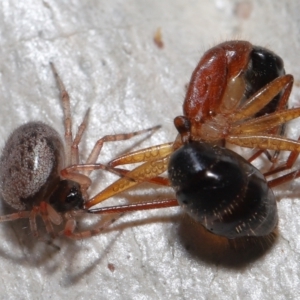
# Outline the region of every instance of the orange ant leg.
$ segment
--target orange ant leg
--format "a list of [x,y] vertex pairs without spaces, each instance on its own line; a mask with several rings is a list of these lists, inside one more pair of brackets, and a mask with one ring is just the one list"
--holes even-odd
[[229,136],[227,140],[231,143],[240,146],[250,148],[254,148],[274,150],[285,151],[293,151],[300,152],[300,142],[291,139],[285,138],[275,135],[271,135],[265,134],[267,135],[260,134],[262,135],[244,136]]
[[[269,176],[274,174],[280,172],[290,169],[291,169],[294,164],[299,156],[299,152],[294,151],[290,153],[287,159],[284,163],[279,166],[278,166],[275,168],[273,168],[269,171],[264,174],[264,176]],[[300,141],[300,136],[298,139],[299,143]]]
[[[280,98],[280,100],[274,112],[282,111],[282,110],[286,109],[290,94],[292,89],[293,81],[294,80],[289,81],[289,76],[288,78],[288,82],[285,88],[284,89],[283,93]],[[267,156],[268,160],[274,164],[270,167],[272,168],[276,163],[278,158],[279,152],[280,151],[275,151],[275,152],[272,156],[268,151],[264,150],[257,150],[247,161],[251,162],[257,158],[263,153]],[[283,131],[280,134],[279,130],[282,130],[281,126],[277,127],[279,128],[275,128],[269,132],[273,134],[279,133],[279,135],[283,135]]]
[[269,187],[273,188],[274,187],[284,183],[288,182],[297,178],[300,177],[300,170],[296,170],[294,171],[289,173],[281,176],[277,178],[273,179],[269,181],[268,182]]
[[[114,168],[119,165],[131,164],[135,163],[158,160],[166,155],[169,155],[171,147],[172,147],[173,143],[167,143],[143,149],[126,154],[111,161],[109,165],[119,172],[124,176],[128,178],[129,177],[128,172],[130,171],[126,170],[117,168]],[[155,177],[153,178],[149,178],[144,180],[150,183],[166,186],[171,185],[168,179],[164,177]]]
[[[277,167],[273,169],[268,172],[265,173],[264,176],[269,176],[279,172],[287,170],[292,168],[292,167],[296,161],[299,155],[299,152],[291,152],[285,163],[280,166]],[[297,140],[300,141],[300,138]]]
[[118,163],[126,161],[126,163],[130,163],[127,161],[132,161],[137,162],[146,161],[145,163],[134,169],[126,173],[126,177],[121,178],[105,189],[88,201],[84,207],[89,208],[107,199],[140,183],[145,182],[156,177],[161,174],[167,170],[168,163],[170,154],[173,152],[173,148],[171,144],[163,144],[161,145],[152,147],[138,151],[134,152],[134,154],[125,155],[119,160],[117,159]]
[[260,110],[262,105],[266,105],[266,100],[277,95],[281,89],[285,88],[278,110],[273,113],[256,118],[251,119],[242,123],[232,127],[230,134],[226,139],[228,141],[234,144],[244,147],[257,148],[261,149],[251,157],[248,161],[251,161],[259,156],[263,152],[266,150],[275,150],[275,156],[272,157],[273,167],[276,162],[279,151],[283,150],[287,150],[292,152],[287,160],[286,164],[277,168],[271,167],[273,169],[265,174],[265,176],[269,175],[291,168],[298,156],[299,150],[297,150],[300,141],[297,142],[284,138],[279,135],[266,134],[264,135],[259,135],[259,133],[268,132],[274,132],[281,125],[288,121],[296,118],[300,116],[300,109],[282,109],[286,106],[287,99],[290,94],[293,82],[293,77],[290,75],[285,75],[274,80],[254,95],[233,117],[234,120],[238,120],[244,117],[248,117],[257,112],[253,108]]
[[116,206],[99,208],[100,209],[93,209],[86,212],[96,214],[118,214],[108,221],[107,221],[98,228],[93,229],[80,232],[75,232],[76,224],[75,220],[73,219],[68,220],[67,225],[66,223],[65,229],[58,235],[63,235],[75,240],[87,238],[93,236],[100,234],[111,225],[120,217],[126,213],[135,211],[144,210],[156,209],[163,208],[174,207],[179,205],[176,199],[163,199],[165,200],[160,200],[149,202],[142,202],[133,204]]
[[232,122],[240,121],[247,118],[251,117],[257,113],[261,110],[276,96],[284,89],[283,99],[279,106],[279,111],[283,110],[285,104],[286,104],[292,88],[293,82],[293,75],[285,75],[275,79],[257,92],[240,108],[234,113],[231,117]]
[[123,214],[129,212],[144,210],[156,209],[163,208],[174,207],[179,206],[177,199],[164,199],[162,200],[155,200],[148,202],[139,202],[131,204],[107,207],[98,208],[89,210],[88,212],[90,213],[97,214],[104,214],[121,213]]
[[[154,177],[156,178],[151,178],[146,180],[147,182],[159,185],[166,186],[170,186],[170,182],[168,178],[164,177]],[[123,175],[121,176],[123,177],[128,177],[126,178],[130,177],[127,175],[130,171],[122,169],[116,168],[113,169]]]
[[[86,192],[90,185],[91,181],[89,177],[77,172],[90,171],[99,170],[99,169],[108,171],[117,175],[121,177],[125,177],[129,181],[136,182],[137,180],[131,177],[128,170],[121,169],[115,168],[101,164],[97,163],[98,164],[87,164],[75,165],[68,167],[64,169],[60,172],[63,178],[78,182],[80,184],[82,192]],[[160,185],[169,186],[169,179],[162,177],[154,177],[145,181],[152,183]]]
[[234,135],[244,135],[242,136],[248,135],[265,132],[270,135],[269,130],[279,125],[283,124],[300,116],[300,108],[292,108],[294,109],[289,109],[278,112],[276,112],[246,121],[241,124],[232,126],[229,136]]
[[[269,132],[288,121],[296,118],[300,116],[300,108],[290,109],[276,111],[273,113],[259,117],[250,119],[241,123],[239,122],[231,127],[229,134],[226,138],[226,141],[239,146],[251,148],[257,148],[263,150],[272,150],[279,151],[283,150],[299,152],[299,147],[300,143],[277,135],[270,134]],[[250,117],[259,111],[279,93],[283,89],[288,90],[289,94],[293,81],[293,77],[290,75],[286,75],[276,79],[257,92],[250,100],[231,117],[232,121],[242,121],[242,120]]]
[[168,165],[169,157],[166,157],[156,161],[151,161],[147,162],[127,173],[125,177],[121,178],[92,198],[85,205],[86,208],[89,208],[113,196],[134,186],[143,182],[147,182],[148,180],[156,177],[166,171]]
[[[296,118],[300,116],[300,111],[299,107],[294,109],[290,109],[277,112],[247,121],[233,128],[232,133],[225,139],[230,143],[244,147],[253,148],[257,148],[262,150],[291,151],[291,153],[286,165],[282,166],[285,170],[291,167],[297,158],[300,151],[300,140],[297,141],[279,136],[280,135],[264,134],[263,132],[275,127],[288,121]],[[279,167],[270,172],[268,175],[276,173],[280,171],[282,167]]]
[[149,161],[153,160],[157,160],[166,156],[172,153],[173,147],[173,143],[164,143],[166,144],[162,144],[154,146],[153,146],[139,150],[123,155],[111,161],[109,164],[111,167],[115,167],[119,165],[131,164],[136,163]]

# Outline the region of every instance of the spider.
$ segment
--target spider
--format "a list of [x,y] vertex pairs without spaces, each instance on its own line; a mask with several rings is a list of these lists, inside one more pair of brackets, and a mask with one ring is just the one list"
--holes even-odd
[[[11,221],[22,218],[28,218],[31,231],[34,237],[39,236],[36,219],[38,215],[42,218],[47,232],[52,239],[61,234],[73,239],[85,238],[99,233],[105,226],[81,232],[75,232],[76,222],[76,217],[86,213],[85,205],[89,199],[87,190],[91,184],[90,173],[94,170],[101,169],[110,171],[119,174],[119,172],[96,162],[104,143],[114,141],[126,140],[143,133],[151,132],[159,128],[160,126],[124,134],[107,135],[98,140],[84,164],[79,164],[79,153],[78,146],[87,125],[89,113],[89,108],[74,138],[72,132],[72,121],[69,95],[53,64],[50,64],[60,90],[64,116],[65,133],[63,142],[58,132],[48,125],[42,122],[30,122],[19,127],[10,135],[3,150],[0,160],[0,192],[3,200],[17,212],[11,214],[0,216],[0,222]],[[64,230],[56,233],[54,225],[64,225]]]
[[[114,195],[144,182],[150,182],[173,187],[176,193],[176,199],[156,200],[119,206],[89,209],[91,213],[100,214],[116,213],[176,206],[180,205],[193,219],[215,235],[233,239],[253,236],[258,237],[267,236],[273,232],[278,222],[276,199],[271,188],[300,176],[300,171],[297,170],[267,181],[266,176],[277,174],[282,171],[291,169],[299,154],[300,148],[300,141],[283,137],[285,123],[300,116],[300,108],[287,109],[287,104],[293,83],[293,75],[285,75],[282,59],[270,50],[253,45],[246,41],[228,41],[211,48],[204,54],[193,73],[189,84],[183,106],[183,116],[176,117],[173,122],[179,133],[174,142],[158,145],[127,154],[111,161],[109,165],[114,168],[119,165],[143,162],[140,166],[128,172],[123,171],[124,176],[102,191],[86,203],[87,209]],[[250,163],[264,152],[273,164],[269,171],[263,174]],[[258,150],[247,160],[225,147],[227,143]],[[278,153],[283,150],[291,152],[285,163],[278,166],[277,161]],[[167,170],[169,178],[157,177]],[[267,150],[274,150],[272,156]]]

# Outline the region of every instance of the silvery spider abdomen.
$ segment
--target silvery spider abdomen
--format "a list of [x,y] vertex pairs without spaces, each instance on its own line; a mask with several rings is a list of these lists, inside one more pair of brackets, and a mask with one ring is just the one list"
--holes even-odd
[[10,136],[4,148],[0,161],[0,191],[3,198],[9,205],[18,210],[32,209],[33,205],[37,205],[42,201],[48,199],[54,188],[59,184],[60,180],[59,171],[63,168],[64,162],[64,149],[63,144],[59,135],[53,128],[41,122],[30,122],[17,128]]

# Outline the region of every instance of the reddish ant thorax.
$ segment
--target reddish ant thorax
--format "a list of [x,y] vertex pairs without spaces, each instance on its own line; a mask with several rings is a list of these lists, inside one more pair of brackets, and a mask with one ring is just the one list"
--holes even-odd
[[[267,49],[253,45],[245,41],[228,41],[220,44],[208,50],[203,56],[199,62],[192,75],[185,98],[183,106],[183,110],[184,116],[175,118],[174,122],[176,127],[182,136],[188,133],[190,140],[213,142],[224,139],[229,134],[234,123],[232,116],[253,94],[277,78],[285,74],[282,60],[279,56]],[[274,112],[276,110],[285,108],[287,97],[281,100],[282,92],[281,90],[269,103],[255,113],[252,117],[257,117]]]

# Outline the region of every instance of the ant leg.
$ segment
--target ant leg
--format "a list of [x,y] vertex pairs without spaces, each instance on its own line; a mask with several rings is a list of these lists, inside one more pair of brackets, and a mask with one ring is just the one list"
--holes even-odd
[[[268,135],[276,136],[270,133],[271,129],[287,122],[294,119],[298,118],[300,115],[300,108],[291,108],[293,109],[288,109],[266,115],[259,117],[250,119],[242,123],[237,125],[233,125],[230,131],[230,136],[248,136],[257,134],[267,132]],[[279,136],[281,135],[276,135]]]
[[293,109],[288,109],[266,115],[243,122],[243,123],[232,126],[230,133],[226,139],[230,143],[244,147],[253,148],[258,148],[263,150],[267,150],[267,149],[280,151],[282,150],[298,152],[300,151],[299,147],[300,141],[297,141],[282,137],[280,135],[264,134],[264,132],[269,132],[269,130],[287,122],[300,116],[300,108],[295,108]]
[[143,210],[158,209],[163,208],[174,207],[179,205],[177,199],[166,199],[164,200],[160,200],[149,202],[144,202],[126,205],[115,206],[89,210],[86,212],[94,214],[118,214],[106,222],[98,228],[93,229],[80,232],[75,232],[76,223],[74,219],[68,221],[63,232],[59,233],[75,240],[87,238],[100,234],[111,225],[119,218],[128,212],[138,211]]
[[284,183],[288,182],[297,178],[300,177],[300,170],[296,170],[294,171],[289,173],[278,177],[278,178],[273,179],[269,181],[268,182],[269,187],[273,188],[274,187]]
[[71,149],[73,140],[72,135],[72,119],[71,115],[70,102],[69,95],[62,81],[59,76],[57,71],[53,63],[51,62],[50,61],[50,65],[52,69],[53,73],[58,85],[60,90],[62,103],[64,115],[65,135],[66,151],[66,165],[71,165],[72,155],[72,153]]
[[156,177],[162,173],[167,170],[169,160],[168,156],[161,159],[154,161],[149,161],[126,173],[126,177],[121,178],[96,195],[85,204],[85,208],[89,208],[113,196],[134,186],[143,182],[147,182],[148,180]]
[[269,161],[272,158],[268,151],[264,150],[257,150],[251,157],[246,160],[251,163],[253,161],[259,157],[262,153],[266,154],[266,155]]
[[[264,172],[264,176],[269,176],[279,172],[287,170],[292,168],[292,167],[296,161],[299,155],[299,152],[296,152],[294,151],[290,153],[285,163],[281,164],[281,165],[276,167],[265,173]],[[300,136],[298,139],[299,143],[300,141]]]
[[267,149],[272,150],[287,151],[296,152],[300,152],[300,141],[296,141],[291,139],[280,137],[280,136],[264,134],[257,135],[233,136],[228,136],[227,141],[231,143],[242,147],[251,148],[257,148],[267,150]]
[[[159,176],[157,177],[146,179],[147,182],[159,185],[166,186],[170,186],[170,182],[168,178],[164,177],[161,177]],[[126,177],[129,178],[128,174],[129,170],[120,169],[118,168],[114,168],[115,171],[120,172],[118,173],[122,175],[122,177]],[[133,180],[135,181],[134,178]]]
[[[279,135],[272,135],[268,134],[264,136],[259,137],[258,135],[254,135],[268,129],[268,127],[273,127],[280,124],[296,118],[300,116],[300,111],[299,107],[294,109],[289,109],[267,115],[247,121],[240,125],[233,127],[232,133],[237,136],[229,136],[227,140],[237,145],[245,147],[250,147],[243,142],[245,141],[250,142],[251,140],[255,143],[256,138],[263,138],[263,140],[269,139],[269,147],[266,147],[260,144],[257,145],[257,148],[263,149],[256,152],[248,161],[250,162],[264,152],[273,164],[269,172],[265,173],[265,176],[271,175],[288,169],[292,167],[296,160],[299,155],[299,151],[295,150],[296,148],[292,149],[276,147],[273,141],[275,137],[279,141],[293,141],[284,138]],[[289,156],[285,164],[281,165],[283,166],[275,167],[275,166],[280,150],[287,150],[292,151]],[[271,149],[276,151],[273,157],[268,153],[267,149]],[[242,134],[252,134],[247,137]],[[296,142],[300,143],[300,138]],[[239,136],[240,133],[243,136]]]
[[[287,108],[287,104],[291,91],[293,83],[292,79],[291,81],[288,81],[287,85],[286,85],[278,103],[274,112],[278,112],[283,110]],[[266,150],[257,150],[247,161],[251,162],[261,155],[263,153],[267,156],[268,160],[273,163],[274,166],[276,162],[279,154],[279,151],[274,151],[276,152],[272,155]],[[270,131],[270,134],[278,134],[282,136],[284,133],[284,129],[282,125]],[[252,101],[250,97],[249,101]],[[272,83],[269,84],[272,85]]]
[[74,232],[76,227],[76,221],[73,219],[68,220],[65,227],[64,231],[59,234],[64,235],[72,239],[82,239],[86,238],[100,234],[111,225],[119,218],[126,213],[129,212],[144,210],[156,209],[172,207],[175,207],[179,205],[177,199],[163,199],[165,200],[160,200],[148,202],[142,202],[133,204],[116,206],[99,208],[97,209],[93,209],[86,212],[96,214],[118,214],[112,218],[108,221],[103,224],[98,228],[93,229],[80,232]]
[[[255,118],[253,118],[232,127],[230,134],[227,141],[231,142],[240,146],[249,147],[256,145],[257,148],[261,149],[248,159],[250,162],[264,152],[273,164],[270,171],[264,175],[270,175],[289,168],[293,165],[298,156],[297,146],[288,146],[288,139],[281,138],[281,135],[273,135],[278,130],[279,126],[290,120],[294,119],[300,116],[300,109],[285,109],[288,98],[290,94],[293,82],[293,77],[290,75],[286,75],[276,79],[260,90],[252,97],[247,102],[233,117],[233,121],[241,120],[244,118],[250,117],[257,112],[280,92],[284,89],[284,91],[278,106],[274,112],[270,114]],[[292,151],[288,160],[285,165],[275,168],[275,164],[280,150],[287,150]],[[267,149],[275,150],[273,157],[266,151]],[[264,136],[258,136],[258,134],[265,131],[269,133]],[[267,140],[269,144],[268,148],[265,145]],[[274,146],[274,138],[277,140]],[[259,139],[263,144],[258,143]]]
[[231,121],[234,122],[242,121],[243,119],[247,119],[253,116],[258,112],[264,108],[267,104],[283,90],[284,90],[283,99],[278,108],[279,111],[284,110],[284,102],[286,102],[289,97],[292,88],[293,82],[293,75],[285,75],[275,79],[257,92],[240,108],[231,116]]
[[109,166],[114,167],[121,165],[137,163],[157,160],[171,154],[174,150],[173,149],[173,143],[165,143],[167,144],[162,144],[139,150],[120,156],[109,162]]
[[[81,186],[82,194],[83,192],[84,199],[88,199],[86,190],[90,187],[91,181],[89,177],[77,172],[90,171],[99,170],[99,169],[108,171],[126,179],[126,181],[130,181],[133,183],[138,183],[138,181],[130,175],[130,171],[126,170],[103,165],[104,164],[83,164],[81,165],[74,165],[66,168],[61,171],[61,176],[67,179],[78,182]],[[155,184],[166,186],[169,186],[170,184],[168,179],[163,177],[156,177],[154,178],[145,179],[145,181]]]
[[[146,129],[126,134],[107,135],[98,140],[95,145],[88,158],[86,162],[86,164],[95,164],[97,160],[102,148],[104,143],[108,142],[126,140],[130,139],[135,136],[138,135],[145,133],[152,132],[160,128],[162,126],[158,125],[151,128]],[[91,171],[87,171],[83,173],[85,174],[83,175],[89,175]]]
[[88,210],[88,213],[97,214],[106,214],[117,213],[121,214],[129,212],[144,210],[156,209],[163,208],[174,207],[179,206],[177,199],[164,199],[162,200],[155,200],[148,202],[141,202],[125,205],[113,206],[109,207],[105,207]]
[[85,204],[86,208],[89,208],[107,199],[140,183],[149,181],[155,178],[162,173],[167,170],[169,155],[173,152],[173,148],[172,143],[168,143],[140,150],[118,158],[110,163],[111,166],[136,162],[141,162],[146,161],[145,163],[134,169],[126,173],[126,177],[121,178],[96,195]]

